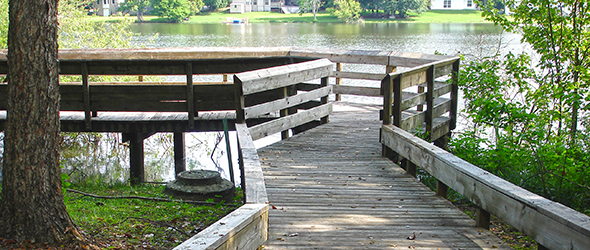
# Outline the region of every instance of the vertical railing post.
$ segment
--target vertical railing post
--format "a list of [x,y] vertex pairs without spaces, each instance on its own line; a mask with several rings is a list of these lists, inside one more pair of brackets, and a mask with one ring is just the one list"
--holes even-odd
[[402,75],[400,74],[393,79],[393,111],[392,109],[393,117],[393,125],[400,127],[402,118],[402,112],[401,108],[402,98],[402,91],[401,87],[402,79]]
[[387,74],[385,77],[382,81],[383,103],[383,125],[388,125],[392,124],[392,115],[393,95],[392,97],[393,91],[393,83],[391,75]]
[[194,100],[193,76],[193,71],[192,62],[187,62],[186,66],[187,88],[187,94],[186,99],[187,97],[188,113],[188,120],[189,128],[194,128],[195,109]]
[[[391,75],[387,74],[381,83],[381,91],[383,95],[383,111],[382,115],[383,125],[391,125],[392,121],[392,107],[393,101],[392,97],[393,91],[393,84]],[[382,156],[386,157],[389,159],[394,160],[394,158],[397,158],[395,152],[387,146],[382,145]]]
[[[289,88],[287,87],[283,87],[282,90],[282,98],[285,98],[289,96]],[[286,131],[281,131],[281,139],[284,140],[289,138],[289,130],[284,130]],[[289,115],[289,108],[280,110],[280,117],[285,117]]]
[[92,116],[91,112],[90,95],[88,75],[88,67],[87,62],[82,62],[81,67],[83,94],[85,117],[85,125],[87,130],[91,130],[91,116]]
[[459,75],[460,61],[458,58],[453,64],[452,74],[451,97],[450,123],[450,128],[448,129],[452,130],[456,128],[457,119],[458,99],[458,89]]
[[236,113],[236,122],[238,123],[242,123],[242,124],[246,122],[245,111],[245,98],[243,93],[243,89],[242,82],[238,77],[234,75],[234,81],[235,91]]
[[[342,71],[343,69],[342,63],[337,63],[336,66],[336,71]],[[335,85],[341,85],[342,81],[342,78],[338,78],[340,77],[336,78]],[[336,94],[335,97],[335,101],[341,101],[341,96],[340,94]]]
[[[447,198],[448,194],[448,186],[439,180],[437,180],[436,189],[436,194],[444,198]],[[442,149],[447,150],[448,148],[448,144],[449,136],[448,134],[446,135],[441,137],[434,141],[434,144],[438,147]]]
[[[329,82],[329,78],[327,77],[323,77],[325,78],[321,78],[321,87],[327,87]],[[322,117],[320,122],[321,124],[325,124],[329,122],[329,116],[324,116],[326,117]],[[323,105],[328,103],[328,96],[325,96],[321,98],[321,104]]]
[[426,100],[426,105],[427,107],[425,112],[426,118],[425,116],[425,121],[426,135],[427,141],[431,141],[432,137],[433,122],[434,116],[433,118],[434,100],[433,94],[434,90],[434,76],[435,66],[433,65],[427,69],[427,73],[426,75],[427,79]]

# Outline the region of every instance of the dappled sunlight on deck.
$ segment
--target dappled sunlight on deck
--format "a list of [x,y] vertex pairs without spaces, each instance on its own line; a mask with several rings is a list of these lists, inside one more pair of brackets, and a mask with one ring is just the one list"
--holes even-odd
[[375,107],[335,102],[334,111],[329,123],[259,150],[270,204],[269,222],[270,228],[269,239],[263,249],[494,249],[509,249],[503,242],[486,230],[475,227],[475,222],[445,199],[441,198],[388,159],[381,156],[381,145],[379,141],[379,109]]

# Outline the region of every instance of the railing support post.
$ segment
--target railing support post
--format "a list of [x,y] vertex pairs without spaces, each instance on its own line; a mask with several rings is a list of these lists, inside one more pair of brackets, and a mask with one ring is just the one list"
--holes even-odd
[[182,132],[177,132],[179,133],[174,133],[174,154],[175,170],[175,174],[177,175],[182,172],[186,170],[186,160],[185,139],[185,134]]
[[433,122],[434,116],[433,118],[434,102],[434,83],[435,65],[428,67],[426,74],[427,82],[426,102],[427,108],[425,112],[426,116],[425,120],[426,134],[427,141],[432,141]]
[[489,229],[490,225],[490,221],[491,217],[490,213],[479,207],[478,207],[476,211],[476,219],[475,217],[476,222],[476,226],[479,227],[486,229]]
[[[343,69],[342,63],[337,63],[336,66],[336,71],[342,71]],[[335,85],[341,85],[342,81],[342,78],[336,78]],[[335,97],[335,101],[341,101],[341,96],[340,94],[336,94]]]
[[91,112],[90,95],[88,75],[88,67],[87,62],[83,62],[81,65],[81,70],[83,89],[84,99],[85,121],[86,129],[89,130],[91,129],[91,116],[92,116]]
[[[382,81],[381,86],[382,91],[383,95],[383,125],[390,125],[392,122],[392,110],[393,96],[392,98],[393,90],[393,84],[391,76],[388,73]],[[382,156],[383,156],[397,163],[397,154],[392,150],[388,147],[382,144]]]
[[194,100],[193,76],[193,71],[192,62],[187,62],[186,66],[187,88],[187,94],[186,99],[187,97],[188,113],[188,120],[189,128],[194,128],[195,109]]
[[[321,87],[327,87],[329,82],[329,78],[327,77],[323,77],[325,78],[321,78]],[[321,118],[320,124],[325,124],[329,122],[329,116],[326,116]],[[328,96],[326,96],[321,98],[321,104],[323,105],[328,103]],[[296,92],[295,94],[297,94]]]
[[457,119],[458,99],[458,89],[459,75],[460,61],[458,58],[453,64],[452,75],[451,96],[450,122],[450,126],[449,130],[452,130],[456,128]]
[[[286,130],[281,132],[281,139],[284,140],[289,138],[289,130]],[[289,95],[289,88],[287,87],[283,87],[283,92],[281,97],[284,98],[288,97]],[[280,110],[280,117],[285,117],[289,115],[289,109],[284,109]]]

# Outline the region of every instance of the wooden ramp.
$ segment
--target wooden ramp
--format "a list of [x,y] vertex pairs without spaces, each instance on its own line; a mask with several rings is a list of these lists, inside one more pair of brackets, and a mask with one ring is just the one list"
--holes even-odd
[[379,141],[379,107],[336,103],[329,123],[258,150],[261,159],[271,208],[269,216],[270,224],[270,235],[263,249],[510,249],[489,231],[475,227],[475,222],[445,199],[441,198],[388,159],[381,156],[381,145]]

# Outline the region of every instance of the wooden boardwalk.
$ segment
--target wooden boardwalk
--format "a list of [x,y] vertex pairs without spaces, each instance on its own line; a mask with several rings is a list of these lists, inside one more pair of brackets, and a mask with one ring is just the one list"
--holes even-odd
[[377,107],[336,103],[329,123],[258,150],[261,159],[270,203],[270,235],[263,249],[510,249],[489,231],[475,227],[475,222],[445,199],[441,198],[388,159],[381,156],[381,145],[379,141],[380,122]]

